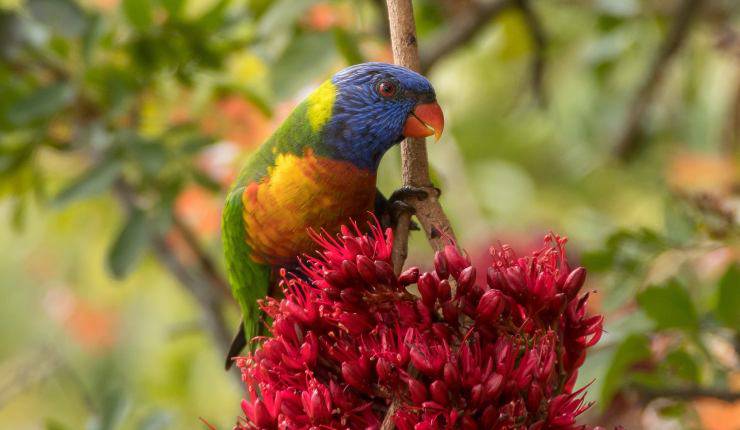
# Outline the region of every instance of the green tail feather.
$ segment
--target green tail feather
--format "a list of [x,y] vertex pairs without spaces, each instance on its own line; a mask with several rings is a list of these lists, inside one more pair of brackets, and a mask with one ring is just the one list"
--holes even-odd
[[257,300],[264,298],[268,292],[271,270],[269,266],[254,262],[251,257],[251,250],[246,240],[242,217],[243,205],[241,199],[243,188],[238,186],[230,192],[224,209],[222,231],[227,270],[232,293],[242,310],[244,321],[243,326],[244,336],[249,346],[251,339],[259,334],[261,330],[261,311],[257,304]]

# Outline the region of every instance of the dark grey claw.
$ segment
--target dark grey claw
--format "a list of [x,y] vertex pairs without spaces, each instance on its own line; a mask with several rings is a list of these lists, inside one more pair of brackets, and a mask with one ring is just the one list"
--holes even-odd
[[405,185],[392,193],[388,201],[392,203],[396,201],[404,201],[412,197],[418,200],[426,200],[429,196],[428,192],[424,189],[419,187]]

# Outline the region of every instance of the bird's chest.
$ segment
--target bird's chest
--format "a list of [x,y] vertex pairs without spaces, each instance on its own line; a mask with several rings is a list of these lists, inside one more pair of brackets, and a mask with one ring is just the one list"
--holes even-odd
[[375,173],[358,168],[347,162],[320,157],[308,153],[302,156],[287,154],[278,156],[274,165],[263,180],[247,185],[242,197],[247,241],[251,248],[253,258],[260,262],[272,264],[292,263],[299,254],[312,252],[315,247],[307,232],[310,227],[318,231],[323,229],[332,234],[338,231],[339,226],[348,222],[350,218],[363,223],[374,205],[376,180]]

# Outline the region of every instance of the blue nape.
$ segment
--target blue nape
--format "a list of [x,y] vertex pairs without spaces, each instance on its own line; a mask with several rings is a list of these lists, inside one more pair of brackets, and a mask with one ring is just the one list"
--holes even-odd
[[[323,130],[323,142],[336,158],[346,160],[361,168],[376,171],[383,153],[402,140],[402,132],[406,119],[418,103],[435,101],[435,94],[429,80],[417,73],[402,67],[383,63],[364,63],[349,67],[335,74],[332,81],[338,89],[331,118]],[[393,81],[399,89],[394,97],[387,98],[380,95],[377,88],[381,81]]]

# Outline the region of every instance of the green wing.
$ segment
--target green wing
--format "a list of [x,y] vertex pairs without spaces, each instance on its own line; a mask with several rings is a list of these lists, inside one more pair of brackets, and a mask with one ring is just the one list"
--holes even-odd
[[244,187],[238,185],[229,193],[224,210],[222,228],[225,257],[229,281],[233,295],[241,307],[243,314],[245,340],[248,341],[258,334],[260,321],[257,300],[265,297],[269,288],[271,270],[269,266],[254,262],[251,257],[251,250],[246,240],[246,232],[244,227],[242,214],[243,208],[241,197]]
[[[242,309],[244,320],[245,340],[251,340],[259,331],[260,313],[256,301],[266,296],[270,286],[272,268],[267,265],[257,263],[251,258],[252,250],[246,240],[247,232],[244,225],[242,195],[247,185],[262,180],[275,161],[277,155],[286,153],[303,154],[307,148],[312,148],[317,155],[327,155],[327,150],[323,144],[320,131],[330,114],[333,101],[334,87],[328,80],[296,108],[276,131],[252,156],[240,173],[235,185],[228,195],[224,210],[222,224],[224,249],[228,274],[233,294]],[[323,108],[329,106],[328,110]]]

